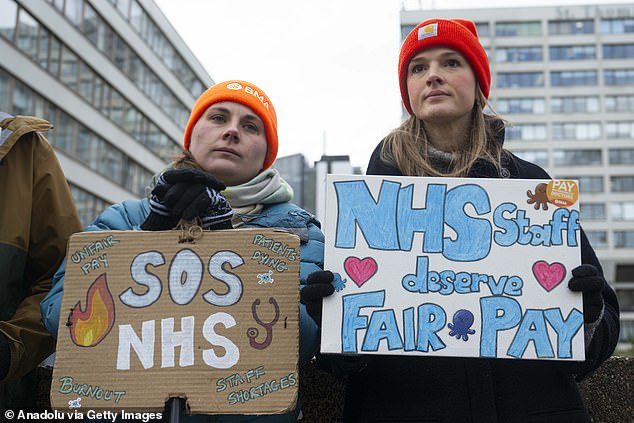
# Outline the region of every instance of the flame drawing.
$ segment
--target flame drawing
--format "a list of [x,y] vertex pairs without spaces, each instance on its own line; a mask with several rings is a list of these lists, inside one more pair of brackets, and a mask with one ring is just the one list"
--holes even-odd
[[99,344],[109,333],[114,326],[115,316],[114,303],[113,298],[107,286],[106,274],[103,273],[91,284],[86,295],[86,305],[83,311],[79,301],[75,304],[69,315],[68,324],[72,341],[78,346],[85,347],[93,347]]

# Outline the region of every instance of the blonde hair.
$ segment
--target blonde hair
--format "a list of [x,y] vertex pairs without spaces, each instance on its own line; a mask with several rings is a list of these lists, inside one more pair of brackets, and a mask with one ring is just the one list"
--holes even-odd
[[478,88],[477,99],[472,110],[471,123],[471,129],[461,148],[454,153],[446,173],[434,167],[430,161],[428,149],[430,145],[423,122],[414,115],[410,115],[399,127],[395,129],[385,138],[380,157],[384,162],[394,165],[406,176],[437,176],[466,177],[473,164],[478,160],[483,160],[492,164],[499,174],[502,167],[502,158],[505,154],[501,144],[497,140],[497,132],[503,131],[504,121],[496,115],[484,115],[483,108],[487,100]]

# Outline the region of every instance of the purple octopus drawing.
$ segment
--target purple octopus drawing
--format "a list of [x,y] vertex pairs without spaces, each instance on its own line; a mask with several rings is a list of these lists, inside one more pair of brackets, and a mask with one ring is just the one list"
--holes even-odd
[[475,334],[475,330],[470,328],[473,324],[474,320],[474,316],[471,312],[467,310],[462,309],[457,311],[454,315],[452,321],[454,322],[447,325],[450,330],[449,335],[454,336],[458,339],[462,338],[463,341],[468,341],[468,335],[472,335]]

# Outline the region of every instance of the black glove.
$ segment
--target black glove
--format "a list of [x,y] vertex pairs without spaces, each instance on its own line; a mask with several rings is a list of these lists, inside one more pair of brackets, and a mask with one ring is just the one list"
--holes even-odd
[[584,313],[584,323],[595,323],[599,318],[604,306],[604,302],[601,293],[606,282],[603,276],[599,275],[598,269],[594,266],[589,264],[584,264],[572,270],[572,277],[568,284],[569,289],[576,292],[582,292]]
[[308,313],[320,328],[321,327],[322,307],[322,299],[330,295],[334,292],[334,285],[332,284],[334,277],[332,272],[328,271],[317,271],[310,274],[307,279],[307,284],[300,292],[300,302],[305,304]]
[[160,175],[150,198],[150,206],[151,212],[141,226],[142,230],[165,230],[174,228],[180,219],[189,220],[200,217],[203,229],[230,229],[233,212],[228,202],[219,192],[227,188],[223,183],[205,172],[194,168],[169,169]]
[[0,333],[0,380],[4,379],[6,376],[10,367],[11,358],[10,349],[6,338],[3,333]]

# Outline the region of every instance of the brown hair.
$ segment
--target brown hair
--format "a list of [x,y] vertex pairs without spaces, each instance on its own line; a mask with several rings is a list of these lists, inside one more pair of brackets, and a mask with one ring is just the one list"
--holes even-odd
[[438,170],[430,163],[428,151],[429,141],[422,121],[412,114],[397,128],[392,131],[385,139],[380,156],[382,160],[395,166],[406,176],[439,176],[466,177],[473,164],[480,159],[492,164],[499,173],[502,167],[501,161],[504,154],[501,143],[497,141],[497,132],[504,129],[504,120],[494,114],[489,115],[483,114],[483,105],[487,103],[484,95],[479,88],[477,94],[477,99],[472,110],[471,127],[470,133],[460,149],[456,151],[447,171]]

